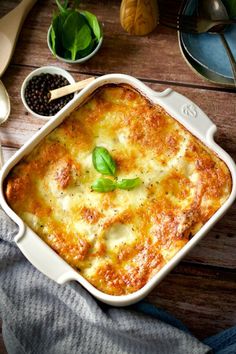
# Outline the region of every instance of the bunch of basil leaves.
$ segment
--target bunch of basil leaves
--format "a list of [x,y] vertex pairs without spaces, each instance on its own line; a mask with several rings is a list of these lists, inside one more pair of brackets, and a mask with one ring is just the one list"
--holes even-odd
[[[54,55],[58,55],[66,59],[76,60],[84,57],[90,54],[96,47],[102,35],[100,26],[96,16],[88,11],[84,11],[73,8],[74,9],[68,7],[68,0],[65,0],[63,4],[60,0],[55,0],[59,10],[59,13],[53,15],[52,26],[51,25],[50,37],[51,45]],[[77,6],[77,1],[75,3]]]

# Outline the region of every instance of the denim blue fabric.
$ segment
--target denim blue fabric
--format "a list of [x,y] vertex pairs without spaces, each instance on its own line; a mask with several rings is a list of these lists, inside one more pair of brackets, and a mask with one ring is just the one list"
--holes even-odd
[[223,331],[216,335],[206,338],[203,342],[213,348],[214,352],[214,353],[221,354],[235,354],[236,352],[236,326],[234,327],[233,327]]
[[142,301],[132,306],[135,310],[139,311],[147,315],[149,315],[162,321],[183,331],[187,333],[191,333],[188,329],[181,321],[177,319],[172,315],[165,311],[145,301]]
[[[236,326],[231,328],[230,328],[219,333],[213,336],[208,337],[203,340],[203,343],[207,345],[212,348],[212,349],[215,354],[236,354]],[[167,312],[152,305],[146,302],[142,301],[135,305],[134,306],[136,310],[157,318],[162,321],[182,330],[188,333],[191,333],[186,326],[172,315]]]

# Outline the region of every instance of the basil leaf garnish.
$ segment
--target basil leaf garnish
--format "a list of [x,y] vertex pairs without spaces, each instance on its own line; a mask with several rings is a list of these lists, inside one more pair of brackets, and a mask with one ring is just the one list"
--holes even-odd
[[119,181],[116,182],[116,184],[117,188],[125,190],[130,190],[140,185],[141,183],[141,181],[139,177],[132,179],[123,179]]
[[[116,181],[106,178],[100,178],[95,181],[91,186],[92,190],[99,192],[109,192],[114,190],[117,188],[124,190],[130,190],[140,185],[141,181],[139,177],[132,179],[124,179]],[[116,172],[116,166],[115,162],[111,156],[106,148],[97,146],[94,149],[92,153],[92,159],[94,167],[97,171],[105,175],[114,176]]]
[[116,188],[116,184],[111,179],[105,178],[99,178],[92,184],[91,189],[98,192],[108,192],[112,191]]
[[92,159],[94,167],[97,171],[104,175],[107,175],[114,176],[116,171],[116,166],[115,162],[111,156],[106,148],[102,147],[95,147],[92,153]]

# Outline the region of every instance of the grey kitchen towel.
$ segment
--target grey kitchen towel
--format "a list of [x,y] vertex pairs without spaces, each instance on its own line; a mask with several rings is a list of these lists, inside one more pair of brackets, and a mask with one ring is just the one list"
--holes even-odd
[[17,227],[0,208],[0,315],[2,319],[3,336],[6,347],[9,354],[68,354],[72,353],[81,354],[125,354],[197,354],[210,353],[211,349],[186,332],[160,320],[136,311],[133,307],[123,308],[117,308],[104,305],[97,301],[77,283],[71,282],[64,285],[59,285],[42,274],[29,263],[14,243],[14,237],[17,232]]

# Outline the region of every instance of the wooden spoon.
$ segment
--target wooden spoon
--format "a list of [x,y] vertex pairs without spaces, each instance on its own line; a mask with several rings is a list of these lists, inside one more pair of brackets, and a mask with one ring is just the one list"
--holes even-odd
[[8,65],[11,59],[19,33],[20,33],[21,27],[28,13],[36,2],[38,0],[22,0],[20,4],[17,6],[10,12],[0,19],[0,46],[1,50],[0,63],[0,77],[2,76]]
[[87,79],[68,85],[64,86],[60,88],[53,90],[50,91],[50,97],[49,102],[51,102],[51,101],[64,96],[75,92],[84,88],[91,82],[95,80],[95,77],[92,77]]

